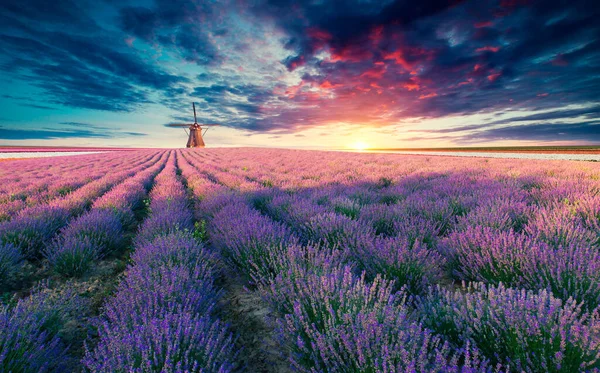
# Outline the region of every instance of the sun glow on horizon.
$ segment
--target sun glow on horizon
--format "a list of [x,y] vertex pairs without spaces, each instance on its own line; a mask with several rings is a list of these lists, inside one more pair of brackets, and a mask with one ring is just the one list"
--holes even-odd
[[366,150],[370,148],[370,145],[363,141],[358,141],[348,145],[347,147],[354,150],[360,150],[358,151]]

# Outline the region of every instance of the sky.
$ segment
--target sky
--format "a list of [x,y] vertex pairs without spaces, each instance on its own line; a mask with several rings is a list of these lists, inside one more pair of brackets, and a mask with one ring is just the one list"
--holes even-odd
[[2,0],[0,4],[0,145],[50,145],[138,147],[182,147],[188,139],[182,128],[169,128],[168,123],[193,123],[192,102],[196,103],[199,122],[221,124],[206,133],[206,146],[258,146],[328,148],[600,144],[600,3],[596,0],[470,0],[348,0],[344,1],[232,0]]

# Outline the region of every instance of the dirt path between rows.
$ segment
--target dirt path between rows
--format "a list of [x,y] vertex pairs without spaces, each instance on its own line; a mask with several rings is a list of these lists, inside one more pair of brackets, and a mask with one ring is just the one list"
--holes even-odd
[[232,332],[238,337],[237,344],[240,348],[239,357],[235,360],[240,363],[235,372],[285,373],[292,372],[282,353],[281,345],[277,341],[275,328],[272,322],[268,321],[271,312],[261,297],[255,292],[246,288],[245,279],[229,270],[224,276],[224,283],[220,284],[226,293],[221,302],[222,319],[230,324]]

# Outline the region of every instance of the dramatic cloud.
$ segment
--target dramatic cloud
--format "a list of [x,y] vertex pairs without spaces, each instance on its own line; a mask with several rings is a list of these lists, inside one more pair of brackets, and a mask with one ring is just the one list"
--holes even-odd
[[[380,129],[411,122],[411,132],[447,133],[449,139],[466,138],[470,141],[523,140],[548,141],[599,141],[595,133],[600,115],[600,3],[583,0],[560,1],[556,0],[431,0],[427,1],[389,0],[303,1],[281,0],[225,0],[74,1],[11,0],[0,2],[0,75],[33,87],[43,93],[35,99],[6,94],[4,100],[39,109],[69,108],[113,112],[141,112],[162,107],[163,122],[191,122],[191,101],[197,102],[198,120],[250,131],[280,135],[326,125],[348,124]],[[485,117],[480,123],[448,127],[444,119],[477,115]],[[438,120],[437,130],[420,131],[416,119]],[[424,135],[412,139],[432,139]]]

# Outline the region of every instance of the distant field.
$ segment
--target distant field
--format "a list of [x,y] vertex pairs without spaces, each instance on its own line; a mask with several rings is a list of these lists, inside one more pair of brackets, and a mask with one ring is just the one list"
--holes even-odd
[[141,150],[3,162],[0,168],[0,372],[434,372],[599,372],[600,364],[600,164],[589,162],[477,158],[245,148],[217,148],[213,149]]
[[37,152],[79,152],[77,151],[86,152],[111,151],[134,151],[141,150],[143,149],[129,148],[116,148],[94,147],[52,147],[48,146],[44,147],[38,147],[34,146],[30,147],[22,146],[0,146],[0,153],[6,153]]
[[600,145],[595,145],[591,146],[528,146],[506,147],[459,147],[437,148],[380,148],[372,149],[370,150],[383,151],[440,151],[463,152],[488,152],[533,153],[566,154],[600,154]]

